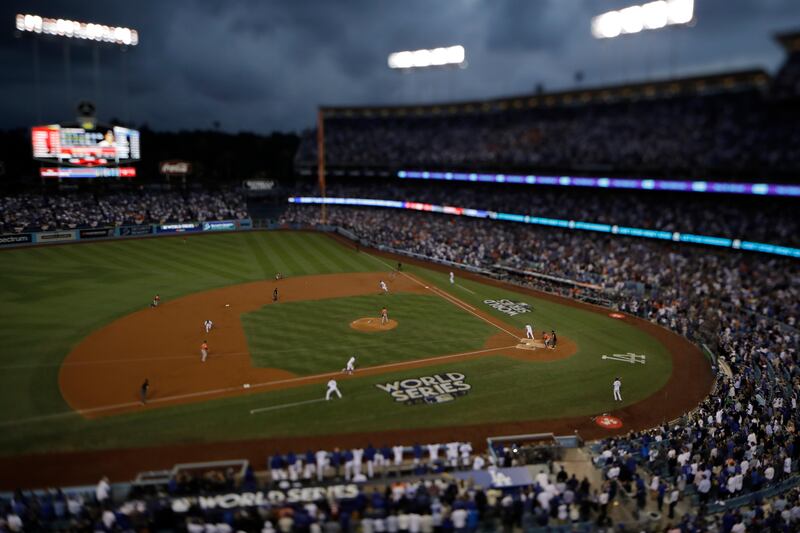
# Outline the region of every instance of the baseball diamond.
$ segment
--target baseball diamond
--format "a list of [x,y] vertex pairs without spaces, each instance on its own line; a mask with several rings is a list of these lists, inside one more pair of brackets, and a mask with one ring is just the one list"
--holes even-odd
[[[266,451],[312,445],[345,446],[367,432],[373,439],[443,435],[480,439],[492,434],[549,431],[600,437],[614,432],[592,422],[599,413],[612,412],[624,421],[625,429],[651,427],[689,411],[708,393],[713,377],[702,352],[680,336],[629,315],[614,319],[597,307],[460,272],[456,288],[443,267],[403,259],[403,270],[389,278],[399,258],[373,250],[355,250],[348,240],[319,233],[279,231],[194,236],[187,242],[173,238],[11,250],[0,253],[2,284],[0,300],[11,316],[4,338],[8,351],[0,376],[4,406],[0,444],[0,467],[6,488],[31,478],[29,465],[46,461],[50,468],[37,468],[43,481],[92,481],[100,470],[120,477],[198,457],[208,460],[226,456],[222,444],[234,442],[255,461]],[[375,385],[446,374],[463,376],[469,394],[454,395],[440,383],[417,383],[411,395],[434,395],[440,400],[417,405],[394,401]],[[532,320],[539,331],[558,330],[560,340],[554,350],[526,340],[524,326]],[[533,311],[511,315],[485,301],[520,301]],[[330,377],[337,379],[342,401],[318,402]],[[646,364],[633,365],[603,357],[615,353],[647,354]],[[608,385],[618,375],[625,383],[623,403],[614,403]],[[357,354],[358,366],[352,374],[339,370],[349,354]],[[139,384],[150,380],[146,406],[139,401]],[[202,340],[208,343],[208,360],[203,362],[195,350]],[[380,313],[385,305],[392,321],[381,327]],[[150,307],[149,294],[160,294],[160,306]],[[377,282],[387,279],[390,291],[382,295]],[[280,288],[280,302],[272,301],[273,288]],[[214,322],[208,334],[202,329],[205,319]],[[127,457],[110,465],[107,457]],[[133,451],[146,446],[148,454]]]

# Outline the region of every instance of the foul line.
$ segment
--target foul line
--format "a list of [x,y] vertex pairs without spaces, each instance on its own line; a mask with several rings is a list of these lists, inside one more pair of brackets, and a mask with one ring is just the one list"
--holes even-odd
[[[398,272],[407,278],[447,300],[478,318],[513,337],[519,339],[520,336],[491,321],[475,312],[475,308],[440,289],[432,285],[425,285],[424,283],[402,271]],[[381,263],[390,269],[394,268],[382,260],[370,254],[367,254],[372,258]]]
[[472,290],[464,286],[459,284],[455,284],[455,285],[464,290],[472,294],[476,294],[475,291]]
[[[122,403],[83,409],[79,409],[15,420],[0,421],[0,427],[12,426],[27,423],[43,421],[61,417],[91,414],[117,410],[142,405],[136,401]],[[490,348],[474,351],[385,364],[362,368],[363,371],[415,365],[421,363],[442,360],[513,348],[517,345],[511,345],[497,348]],[[198,397],[215,395],[246,390],[242,385],[234,386],[158,398],[148,399],[147,404],[156,404]],[[342,376],[341,371],[269,381],[261,383],[251,384],[250,389],[270,387],[270,386],[307,381],[312,381],[327,377]]]
[[258,413],[286,408],[307,404],[320,402],[326,400],[323,398],[314,399],[305,401],[291,403],[287,404],[283,404],[261,408],[254,409],[250,410],[250,415]]

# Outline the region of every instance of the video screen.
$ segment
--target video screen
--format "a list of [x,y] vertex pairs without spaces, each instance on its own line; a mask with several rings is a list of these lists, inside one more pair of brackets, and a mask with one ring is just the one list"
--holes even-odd
[[66,165],[85,167],[113,165],[139,160],[140,154],[139,131],[118,126],[108,127],[98,127],[92,130],[72,126],[68,127],[56,124],[32,128],[32,145],[34,159]]

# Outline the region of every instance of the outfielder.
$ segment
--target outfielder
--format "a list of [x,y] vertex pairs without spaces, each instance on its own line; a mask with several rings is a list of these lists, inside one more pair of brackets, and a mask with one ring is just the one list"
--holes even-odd
[[528,324],[525,325],[526,338],[529,339],[534,339],[534,331],[532,325]]
[[380,288],[383,292],[384,294],[388,294],[388,288],[386,284],[382,279],[379,284]]
[[334,392],[341,400],[342,397],[335,379],[330,379],[327,383],[326,401],[330,399]]
[[449,278],[450,284],[454,284],[454,274],[451,270],[449,273]]
[[613,383],[613,390],[614,400],[617,401],[622,401],[620,389],[621,389],[621,379],[618,377],[616,377]]
[[209,333],[213,326],[213,322],[210,320],[205,320],[204,324],[205,332],[208,333]]
[[356,360],[355,356],[351,356],[348,361],[347,360],[346,367],[341,371],[349,374],[353,374],[355,370],[355,364]]
[[381,308],[381,325],[385,325],[389,322],[388,315],[388,311],[386,307]]
[[204,340],[202,344],[201,345],[200,351],[201,355],[201,362],[205,362],[207,358],[208,354],[208,346],[207,341]]

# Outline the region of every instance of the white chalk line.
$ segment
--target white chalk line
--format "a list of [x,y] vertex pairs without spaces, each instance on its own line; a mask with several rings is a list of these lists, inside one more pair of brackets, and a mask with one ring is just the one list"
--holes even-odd
[[464,290],[472,294],[476,294],[476,292],[460,284],[455,284],[455,285]]
[[[122,409],[141,405],[140,402],[133,401],[123,403],[80,409],[14,420],[0,421],[0,427],[12,426],[27,423],[44,421],[56,418],[77,415],[86,415]],[[415,365],[420,363],[450,359],[505,349],[515,348],[515,345],[495,348],[490,348],[474,351],[385,364],[368,367],[363,367],[362,371]],[[215,395],[246,390],[242,385],[234,386],[150,399],[147,400],[147,405],[156,404],[205,396]],[[328,377],[342,376],[341,371],[269,381],[250,385],[249,389],[263,388],[278,385],[308,381],[313,381]]]
[[254,409],[250,410],[251,415],[257,413],[281,409],[303,405],[320,402],[323,401],[327,401],[323,398],[319,398],[315,399],[303,401],[285,404],[281,404],[272,406]]
[[[424,283],[402,271],[398,271],[402,275],[423,287],[429,290],[459,307],[470,313],[474,316],[515,338],[520,338],[519,334],[512,332],[482,316],[475,312],[475,308],[457,298],[450,295],[444,291],[432,285],[425,285]],[[391,269],[391,265],[376,257],[371,255],[368,255]]]

